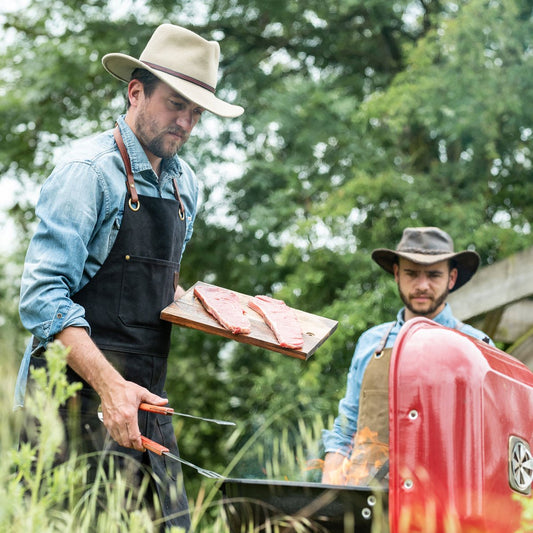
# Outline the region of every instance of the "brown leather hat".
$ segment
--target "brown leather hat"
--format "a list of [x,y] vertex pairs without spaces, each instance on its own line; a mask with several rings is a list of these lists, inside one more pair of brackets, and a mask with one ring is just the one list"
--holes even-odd
[[455,261],[458,274],[456,284],[450,292],[455,291],[470,280],[478,268],[480,261],[479,255],[473,251],[454,252],[453,240],[446,232],[436,227],[415,227],[404,229],[400,242],[395,250],[383,249],[377,249],[372,252],[372,259],[387,272],[393,274],[393,264],[398,263],[398,256],[418,264],[429,265],[442,261],[451,259]]

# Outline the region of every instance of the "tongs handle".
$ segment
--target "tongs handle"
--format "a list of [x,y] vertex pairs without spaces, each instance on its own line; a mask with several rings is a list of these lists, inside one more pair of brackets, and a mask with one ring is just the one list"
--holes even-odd
[[165,406],[161,406],[145,403],[144,402],[139,405],[139,409],[144,411],[156,413],[166,415],[175,415],[203,421],[220,425],[234,426],[237,425],[233,422],[202,417],[184,413],[175,412],[173,408]]
[[174,409],[170,407],[165,406],[161,406],[145,403],[144,402],[139,404],[139,409],[144,411],[162,414],[166,415],[170,415],[174,414]]
[[146,449],[151,451],[161,456],[164,453],[168,453],[169,449],[166,447],[142,435],[141,434],[141,439],[142,443],[145,448]]

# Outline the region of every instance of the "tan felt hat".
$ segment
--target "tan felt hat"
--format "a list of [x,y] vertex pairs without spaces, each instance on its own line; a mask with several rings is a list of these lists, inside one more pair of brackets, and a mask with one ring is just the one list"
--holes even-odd
[[162,24],[154,32],[142,53],[139,59],[120,53],[111,53],[104,56],[102,62],[105,69],[114,76],[122,81],[129,82],[134,69],[141,68],[148,70],[182,96],[211,112],[222,117],[236,117],[242,114],[244,110],[241,106],[230,104],[221,100],[215,96],[220,50],[218,42],[206,40],[195,33],[182,27],[170,24]]

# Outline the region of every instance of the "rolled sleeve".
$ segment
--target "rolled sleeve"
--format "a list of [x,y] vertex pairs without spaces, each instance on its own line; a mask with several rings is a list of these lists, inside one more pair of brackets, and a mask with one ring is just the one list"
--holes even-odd
[[36,231],[29,245],[22,277],[19,310],[22,323],[39,340],[47,342],[68,325],[89,326],[84,318],[84,309],[71,300],[71,296],[81,288],[88,256],[88,245],[93,239],[105,213],[105,197],[100,177],[91,165],[81,162],[75,162],[59,168],[50,176],[43,186],[36,211],[39,221]]

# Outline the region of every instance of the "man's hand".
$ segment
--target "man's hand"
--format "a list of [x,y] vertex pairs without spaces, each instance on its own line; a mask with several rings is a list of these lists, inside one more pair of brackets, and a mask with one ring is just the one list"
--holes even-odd
[[180,286],[182,285],[178,285],[175,290],[174,299],[175,301],[179,299],[184,295],[186,291]]
[[140,451],[144,450],[138,423],[138,409],[141,402],[151,403],[157,405],[166,405],[168,400],[152,393],[145,388],[123,378],[94,343],[83,327],[68,327],[55,336],[64,345],[71,348],[66,358],[68,365],[90,385],[100,395],[103,421],[112,438],[120,445]]
[[103,417],[103,421],[112,438],[120,445],[125,447],[132,448],[140,451],[144,450],[141,439],[141,435],[138,424],[138,412],[139,404],[143,402],[158,405],[165,405],[169,402],[164,398],[149,392],[147,389],[129,381],[124,380],[118,386],[110,388],[106,393],[101,395],[101,406]]
[[324,462],[322,479],[322,483],[336,485],[346,485],[346,478],[343,469],[343,464],[347,459],[344,455],[334,452],[330,452],[326,454]]

